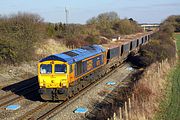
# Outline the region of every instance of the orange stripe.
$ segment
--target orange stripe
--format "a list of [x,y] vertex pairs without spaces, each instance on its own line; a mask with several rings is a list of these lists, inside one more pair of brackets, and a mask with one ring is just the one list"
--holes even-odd
[[[103,55],[101,54],[97,54],[97,55],[87,58],[81,61],[83,62],[88,60],[92,58],[94,58],[100,55]],[[104,51],[103,54],[105,53]]]

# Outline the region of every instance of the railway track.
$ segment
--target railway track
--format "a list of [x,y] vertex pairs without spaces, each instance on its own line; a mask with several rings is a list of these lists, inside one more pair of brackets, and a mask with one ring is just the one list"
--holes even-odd
[[[34,92],[38,90],[36,89],[40,89],[32,86],[34,86],[38,84],[39,83],[34,83],[28,86],[22,87],[24,88],[19,89],[13,93],[13,92],[6,95],[0,98],[0,107],[5,106],[18,101],[24,98],[24,96],[28,94],[32,94]],[[19,96],[15,95],[17,94],[21,95]],[[5,100],[6,99],[8,100]]]
[[[15,92],[16,93],[18,94],[26,89],[27,89],[33,86],[38,84],[39,83],[34,83],[28,86],[22,87],[24,88],[19,89],[16,91]],[[9,93],[8,94],[1,97],[0,100],[2,100],[14,95],[14,92],[13,92]]]
[[42,104],[38,106],[33,109],[32,109],[24,114],[25,115],[20,116],[17,120],[22,120],[30,116],[41,109],[47,106],[49,104],[46,102],[44,103],[42,103]]
[[[67,100],[62,102],[57,105],[53,106],[55,107],[50,108],[47,110],[44,109],[48,106],[49,106],[50,103],[46,102],[27,112],[23,115],[18,118],[18,120],[28,119],[33,120],[38,119],[36,120],[41,120],[52,117],[55,115],[67,106],[69,105],[78,99],[88,91],[90,90],[104,80],[113,74],[115,70],[122,67],[127,64],[125,64],[125,63],[120,66],[110,71],[108,74],[101,78],[97,81],[84,88],[72,97]],[[38,114],[42,111],[47,111],[41,114]]]

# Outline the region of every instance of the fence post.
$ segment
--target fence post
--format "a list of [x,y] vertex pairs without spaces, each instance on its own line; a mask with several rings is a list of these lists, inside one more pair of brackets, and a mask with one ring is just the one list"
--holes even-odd
[[132,101],[135,101],[135,97],[133,92],[132,97]]
[[159,68],[159,64],[157,67],[157,77],[159,77],[160,72]]
[[145,111],[145,104],[146,103],[142,102],[143,108],[143,113],[142,111],[143,115],[143,119],[146,120]]
[[129,109],[128,107],[129,113],[129,119],[131,119],[131,100],[132,99],[128,98],[128,103]]
[[162,73],[161,68],[161,64],[160,62],[159,69],[159,77],[161,77],[161,71]]
[[113,118],[113,120],[116,120],[116,113],[114,113]]
[[125,116],[126,120],[128,120],[128,115],[127,106],[127,102],[125,102]]
[[119,116],[120,120],[122,120],[122,110],[120,106],[119,111]]

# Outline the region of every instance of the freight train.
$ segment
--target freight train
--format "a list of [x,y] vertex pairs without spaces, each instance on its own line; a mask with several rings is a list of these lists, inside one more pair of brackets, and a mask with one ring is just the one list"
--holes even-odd
[[96,45],[84,46],[80,48],[61,53],[48,56],[40,60],[38,64],[38,79],[40,90],[39,88],[39,93],[42,99],[50,101],[65,100],[71,97],[87,86],[99,79],[114,68],[120,65],[122,62],[126,60],[131,51],[137,52],[140,46],[141,46],[149,42],[151,35],[154,33],[150,32],[136,35],[129,38],[125,38],[112,43],[105,44],[101,45]]

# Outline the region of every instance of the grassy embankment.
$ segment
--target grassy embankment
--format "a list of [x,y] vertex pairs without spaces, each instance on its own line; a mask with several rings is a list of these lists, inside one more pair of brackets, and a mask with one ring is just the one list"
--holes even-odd
[[176,67],[172,72],[169,77],[169,83],[170,83],[168,88],[167,89],[167,100],[164,100],[161,105],[161,111],[158,115],[156,119],[161,120],[159,119],[166,120],[180,120],[180,59],[179,61],[180,55],[180,34],[175,34],[175,37],[177,42],[178,58],[177,64]]

